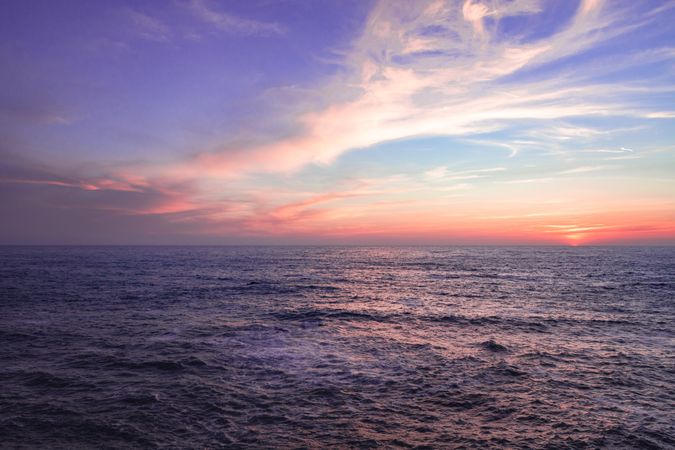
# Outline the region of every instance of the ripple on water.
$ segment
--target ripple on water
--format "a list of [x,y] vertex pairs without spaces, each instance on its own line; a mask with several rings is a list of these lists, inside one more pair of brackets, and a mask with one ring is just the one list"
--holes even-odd
[[457,448],[675,448],[673,343],[675,336],[675,283],[664,274],[675,273],[675,249],[667,248],[390,248],[50,247],[0,248],[0,435],[8,448]]

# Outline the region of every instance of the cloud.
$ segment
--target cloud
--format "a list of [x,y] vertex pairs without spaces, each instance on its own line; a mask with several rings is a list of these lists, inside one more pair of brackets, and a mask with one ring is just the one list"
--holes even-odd
[[424,172],[424,174],[427,178],[434,179],[439,179],[445,177],[446,174],[448,169],[447,166],[440,166],[435,168],[434,168]]
[[74,121],[71,115],[67,110],[50,99],[33,94],[24,94],[21,96],[9,93],[5,95],[0,94],[0,118],[10,119],[10,120],[35,124],[54,125],[69,125]]
[[207,0],[188,0],[187,5],[188,9],[193,15],[204,23],[214,27],[222,32],[233,34],[253,36],[276,36],[286,34],[286,29],[277,23],[257,21],[236,16],[216,9],[212,3]]
[[[202,39],[206,24],[210,29],[222,33],[244,36],[258,36],[265,37],[282,35],[286,33],[286,29],[278,23],[265,22],[244,18],[224,12],[218,9],[208,0],[185,0],[178,3],[182,8],[171,12],[182,16],[186,10],[199,26],[195,26],[170,20],[170,16],[164,11],[161,19],[158,14],[152,14],[129,8],[123,10],[125,16],[137,36],[147,40],[162,43],[168,43],[175,39],[183,39],[191,41],[198,41]],[[105,41],[106,44],[114,41]]]
[[647,118],[660,119],[671,119],[675,118],[675,111],[659,111],[655,112],[647,113],[646,116]]
[[0,161],[0,179],[1,195],[6,201],[9,196],[20,195],[29,195],[31,204],[72,209],[103,209],[120,214],[139,215],[178,213],[200,209],[204,206],[195,201],[196,190],[189,184],[172,182],[168,180],[147,180],[133,176],[128,176],[121,172],[86,176],[60,168],[51,167],[2,151],[2,161]]
[[[471,1],[397,3],[384,1],[377,4],[366,23],[365,30],[345,54],[341,74],[311,95],[325,98],[324,108],[296,113],[294,126],[285,136],[263,142],[224,144],[220,150],[202,152],[193,160],[169,169],[176,173],[220,177],[230,177],[252,172],[293,172],[309,164],[329,165],[346,152],[370,147],[386,141],[423,136],[471,136],[507,129],[516,123],[616,116],[644,117],[647,113],[635,109],[628,98],[632,86],[588,82],[589,77],[601,75],[608,68],[573,76],[562,70],[559,76],[513,78],[523,71],[542,67],[572,55],[583,53],[612,38],[637,26],[623,11],[608,10],[601,1],[584,1],[566,27],[545,37],[528,41],[523,35],[503,37],[489,27],[482,27],[490,44],[474,39],[476,22],[487,17],[505,18],[538,13],[542,9],[538,2],[518,0],[490,2],[490,7]],[[605,133],[592,128],[566,125],[550,129],[561,141],[596,137]],[[654,92],[661,86],[642,86],[644,93]],[[516,155],[521,145],[508,145],[512,156]],[[197,2],[191,7],[202,8],[202,3]]]
[[548,177],[541,177],[539,178],[533,178],[517,179],[513,180],[505,181],[505,183],[510,184],[520,184],[541,183],[548,182],[553,180],[552,178]]
[[493,168],[488,168],[476,169],[446,173],[443,178],[446,180],[464,180],[484,178],[492,175],[497,172],[502,172],[508,170],[503,167],[495,167]]
[[485,37],[486,33],[484,22],[485,17],[489,17],[496,20],[505,17],[510,17],[537,13],[541,11],[539,1],[534,0],[503,2],[491,3],[490,7],[480,1],[474,0],[465,0],[462,9],[463,18],[472,25],[476,34]]
[[491,14],[492,13],[487,6],[481,3],[470,0],[466,0],[463,5],[462,12],[464,19],[472,25],[476,33],[483,35],[485,32],[483,24],[483,18]]
[[569,174],[575,174],[591,172],[597,171],[609,168],[612,168],[612,166],[581,166],[570,169],[564,170],[557,173],[564,175]]
[[133,9],[126,9],[125,13],[131,24],[135,33],[139,36],[150,41],[161,42],[165,42],[169,41],[173,33],[170,27],[157,18]]
[[675,226],[671,223],[652,219],[652,223],[644,222],[638,222],[630,224],[626,224],[623,220],[618,220],[614,217],[614,224],[596,223],[591,222],[587,223],[554,224],[546,225],[542,225],[542,232],[559,235],[571,243],[594,243],[613,242],[620,241],[628,236],[633,240],[647,240],[651,238],[662,239],[675,231]]
[[0,184],[4,183],[27,184],[45,185],[52,186],[58,186],[63,187],[76,188],[86,190],[96,190],[100,189],[96,186],[85,182],[77,182],[77,183],[54,180],[25,179],[20,178],[0,177]]
[[614,148],[609,148],[589,149],[583,150],[583,152],[588,153],[612,154],[618,154],[633,153],[635,150],[629,148],[623,147],[619,147],[618,149]]

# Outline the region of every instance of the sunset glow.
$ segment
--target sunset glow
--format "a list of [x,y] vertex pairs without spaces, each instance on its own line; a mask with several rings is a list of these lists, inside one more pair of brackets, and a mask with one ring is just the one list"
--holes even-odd
[[665,1],[513,1],[223,2],[212,0],[178,0],[171,2],[6,2],[1,6],[0,89],[0,234],[3,244],[548,244],[675,244],[675,2]]

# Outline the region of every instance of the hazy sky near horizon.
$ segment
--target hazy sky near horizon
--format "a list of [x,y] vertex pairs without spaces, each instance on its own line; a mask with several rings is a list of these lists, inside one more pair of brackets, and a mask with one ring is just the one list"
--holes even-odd
[[0,5],[0,244],[550,244],[675,244],[675,26],[675,1],[559,0],[358,1],[354,0],[171,0],[123,1],[62,0],[5,0]]

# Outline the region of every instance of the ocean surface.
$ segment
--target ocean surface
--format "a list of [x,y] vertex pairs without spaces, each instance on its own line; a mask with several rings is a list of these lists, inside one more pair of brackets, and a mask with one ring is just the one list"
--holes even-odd
[[0,247],[0,448],[10,448],[675,448],[675,248],[545,247],[536,248],[450,247]]

